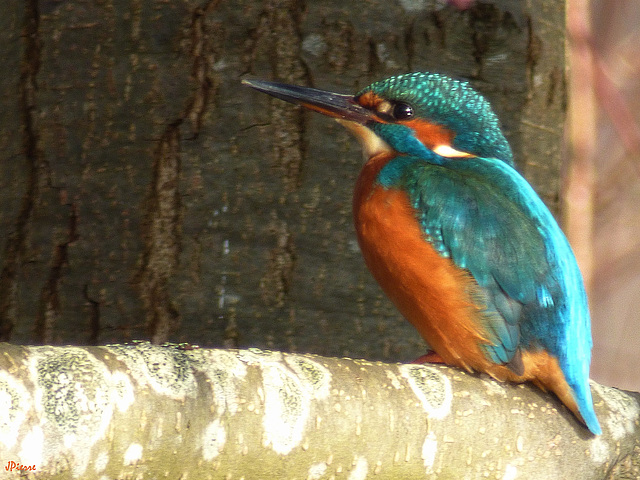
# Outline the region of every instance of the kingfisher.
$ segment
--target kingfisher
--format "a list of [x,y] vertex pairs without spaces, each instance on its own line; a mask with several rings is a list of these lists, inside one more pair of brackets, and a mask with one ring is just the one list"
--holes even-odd
[[589,372],[592,342],[589,311],[583,280],[570,245],[550,211],[514,165],[512,150],[488,101],[466,82],[436,73],[419,72],[399,75],[374,83],[352,96],[312,88],[258,80],[242,80],[246,86],[334,118],[359,138],[366,159],[353,191],[353,216],[359,245],[368,269],[403,316],[411,322],[432,349],[427,358],[467,370],[486,373],[499,381],[530,382],[555,394],[594,435],[602,434],[595,412],[589,382]]

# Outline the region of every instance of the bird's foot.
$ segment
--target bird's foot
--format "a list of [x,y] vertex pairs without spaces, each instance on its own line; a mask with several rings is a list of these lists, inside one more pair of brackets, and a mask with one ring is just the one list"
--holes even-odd
[[411,362],[413,364],[435,363],[444,364],[445,362],[440,355],[433,351],[429,351],[428,353],[421,356]]

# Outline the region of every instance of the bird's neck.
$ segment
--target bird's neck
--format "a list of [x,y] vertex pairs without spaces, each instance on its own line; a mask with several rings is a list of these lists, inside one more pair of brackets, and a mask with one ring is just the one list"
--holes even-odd
[[369,158],[361,170],[354,189],[353,202],[354,221],[356,226],[360,223],[358,216],[359,208],[370,196],[377,181],[380,172],[397,154],[394,152],[384,151]]

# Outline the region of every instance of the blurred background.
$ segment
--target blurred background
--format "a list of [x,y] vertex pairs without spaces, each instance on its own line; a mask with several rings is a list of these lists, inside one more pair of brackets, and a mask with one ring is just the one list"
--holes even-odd
[[592,313],[594,345],[591,376],[598,382],[631,390],[640,391],[640,81],[640,2],[609,0],[568,0],[567,7],[569,78],[569,107],[567,129],[568,162],[565,177],[564,227],[575,250],[589,289]]

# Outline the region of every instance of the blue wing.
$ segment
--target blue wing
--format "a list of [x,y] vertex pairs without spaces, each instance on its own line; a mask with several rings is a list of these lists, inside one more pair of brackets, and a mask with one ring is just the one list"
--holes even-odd
[[582,278],[570,246],[554,218],[532,188],[517,171],[502,161],[482,158],[443,160],[439,156],[437,165],[415,157],[398,157],[382,170],[378,180],[386,186],[402,188],[408,192],[427,239],[443,256],[450,257],[456,265],[469,271],[480,286],[478,303],[486,306],[484,317],[490,343],[484,347],[486,356],[495,363],[506,364],[518,373],[519,349],[544,349],[557,357],[569,385],[573,390],[583,418],[592,431],[599,428],[593,409],[588,380],[591,350],[590,318]]

